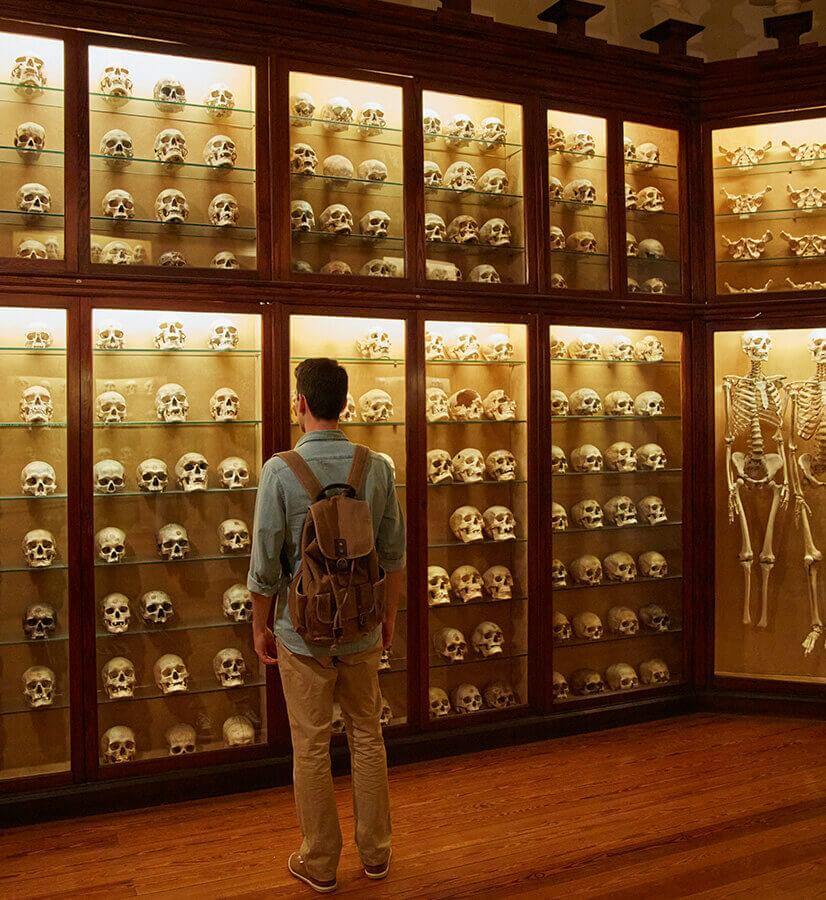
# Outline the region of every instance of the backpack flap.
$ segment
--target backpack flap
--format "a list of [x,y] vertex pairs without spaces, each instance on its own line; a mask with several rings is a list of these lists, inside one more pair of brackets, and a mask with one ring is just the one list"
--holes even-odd
[[[310,507],[308,515],[312,517],[315,528],[315,538],[324,557],[330,561],[344,560],[348,562],[368,555],[374,550],[374,537],[370,505],[366,501],[353,499],[343,495],[338,495]],[[331,568],[335,568],[334,562]]]

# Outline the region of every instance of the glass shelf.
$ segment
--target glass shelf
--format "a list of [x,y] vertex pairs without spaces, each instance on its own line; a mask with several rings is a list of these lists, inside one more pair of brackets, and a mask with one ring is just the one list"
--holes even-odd
[[172,497],[176,496],[195,497],[200,495],[217,494],[231,495],[257,492],[257,485],[234,489],[224,488],[209,488],[199,491],[170,490],[153,492],[147,491],[123,491],[112,493],[94,493],[94,500],[101,500],[131,497],[143,497],[154,500],[164,497]]
[[156,107],[154,98],[137,97],[132,96],[122,105],[114,107],[110,104],[107,95],[99,92],[89,92],[90,102],[90,112],[106,114],[113,117],[120,116],[136,116],[145,118],[162,119],[175,116],[175,121],[182,121],[213,126],[217,129],[236,128],[254,128],[255,114],[253,110],[235,107],[230,111],[228,116],[217,121],[209,117],[210,107],[202,104],[188,102],[167,104],[176,108],[169,110],[161,110]]
[[160,349],[152,347],[142,348],[125,348],[119,349],[94,349],[93,354],[103,356],[136,355],[180,356],[217,357],[248,356],[258,357],[262,354],[260,350],[246,349],[215,350],[206,348],[202,349],[189,348],[171,349]]
[[217,681],[200,683],[185,692],[166,694],[161,693],[155,684],[135,687],[135,696],[128,698],[110,699],[104,691],[98,690],[98,703],[102,705],[107,704],[125,704],[149,700],[172,700],[189,696],[212,693],[223,691],[230,693],[252,688],[259,688],[265,686],[266,682],[264,678],[256,678],[236,687],[226,688],[217,683]]
[[[361,357],[343,357],[339,356],[337,359],[339,363],[344,364],[390,365],[395,366],[404,365],[405,360],[401,358],[368,359]],[[296,356],[290,356],[289,362],[300,362],[312,357]]]
[[606,253],[586,253],[568,250],[552,250],[549,251],[553,257],[579,264],[596,265],[605,266],[610,255]]
[[665,468],[654,470],[637,470],[630,472],[604,471],[590,472],[579,472],[569,471],[564,474],[553,472],[551,477],[556,478],[580,477],[591,476],[618,477],[641,476],[646,477],[665,474],[681,473],[683,468]]
[[798,161],[791,159],[783,160],[765,161],[749,166],[739,166],[727,165],[714,167],[714,171],[724,177],[756,175],[781,174],[785,173],[790,175],[808,171],[813,171],[826,168],[826,158],[812,160]]
[[156,420],[144,421],[128,421],[116,423],[94,423],[94,428],[107,428],[162,427],[175,428],[209,426],[256,426],[262,423],[262,419],[253,419],[249,420],[233,420],[221,422],[213,420],[193,420],[182,422],[165,422]]
[[[660,171],[667,172],[672,172],[676,173],[677,169],[676,165],[659,162],[654,164],[642,159],[632,158],[624,158],[625,170],[631,170],[629,174],[633,174],[643,176]],[[645,170],[637,171],[633,171],[633,165],[642,164],[646,166]]]
[[619,635],[608,633],[602,638],[598,640],[592,640],[575,637],[569,640],[561,641],[554,639],[553,643],[554,651],[567,648],[631,641],[676,634],[681,634],[683,630],[681,627],[673,628],[666,631],[644,631],[642,625],[637,634],[631,635]]
[[761,210],[751,213],[717,213],[715,217],[722,220],[746,220],[750,219],[761,220],[781,219],[791,221],[806,220],[826,216],[826,207],[799,208],[791,208],[772,210]]
[[157,159],[134,157],[130,159],[117,159],[98,153],[90,153],[91,165],[92,170],[106,172],[122,176],[140,175],[154,177],[168,176],[176,178],[190,178],[204,181],[206,176],[212,176],[217,181],[251,184],[255,184],[255,169],[237,166],[229,167],[216,167],[203,163],[187,162],[176,164],[165,163]]
[[22,428],[34,430],[43,429],[63,429],[67,427],[66,422],[56,422],[41,423],[9,422],[0,422],[0,429],[5,428]]
[[664,689],[676,687],[682,684],[681,679],[675,679],[663,684],[640,685],[639,687],[625,690],[614,691],[607,688],[602,692],[597,694],[577,695],[570,695],[564,699],[554,699],[554,704],[562,706],[567,705],[573,705],[602,698],[625,696],[638,694],[644,692],[660,691]]
[[567,200],[559,199],[558,200],[552,199],[550,202],[553,212],[555,210],[567,212],[571,212],[578,215],[585,215],[589,214],[595,218],[605,218],[607,211],[607,205],[594,203],[590,204]]
[[30,501],[39,503],[51,500],[63,500],[67,499],[68,495],[64,493],[53,493],[47,495],[37,496],[22,494],[0,496],[0,502]]
[[336,127],[341,130],[333,131],[327,128],[329,120],[317,118],[294,116],[290,115],[290,126],[298,131],[293,135],[296,140],[302,135],[307,136],[325,137],[335,140],[366,140],[372,143],[386,143],[375,139],[387,136],[392,136],[396,139],[391,143],[395,145],[401,142],[402,129],[385,127],[374,133],[365,133],[361,131],[361,126],[354,122],[344,126],[339,123]]
[[427,423],[428,427],[449,426],[475,426],[479,425],[494,426],[501,426],[521,424],[525,424],[528,420],[524,419],[499,420],[481,419],[476,420],[455,420],[431,422]]
[[495,194],[477,191],[457,191],[452,188],[443,186],[431,187],[425,186],[425,192],[426,200],[430,203],[450,204],[457,203],[470,206],[487,207],[510,208],[522,202],[523,194],[505,193]]
[[426,360],[426,366],[521,366],[526,365],[526,361],[522,360],[464,360],[447,359],[443,360]]
[[[19,706],[0,709],[0,716],[19,714],[32,714],[39,715],[50,710],[65,710],[69,708],[69,698],[54,702],[52,705],[35,708],[31,708],[22,699]],[[56,697],[63,697],[64,695],[55,694]]]
[[803,256],[799,257],[795,256],[783,257],[763,257],[756,259],[743,259],[739,260],[728,258],[717,259],[717,264],[770,264],[774,267],[781,265],[785,266],[789,265],[794,266],[815,262],[819,262],[823,265],[826,265],[826,255],[818,256]]
[[573,163],[578,165],[587,160],[603,160],[607,159],[604,155],[560,149],[561,150],[550,150],[549,155],[553,157],[567,159]]
[[561,415],[559,416],[551,416],[551,420],[555,423],[585,421],[593,422],[598,421],[618,422],[623,421],[635,422],[646,421],[681,421],[681,416],[675,415],[659,415],[655,416],[633,415],[619,415],[613,416],[605,415],[593,416]]
[[666,210],[654,211],[649,211],[637,209],[625,209],[627,221],[645,222],[654,219],[672,219],[675,225],[679,217],[679,213]]
[[368,235],[356,234],[342,235],[319,231],[292,231],[291,236],[294,243],[303,244],[331,244],[337,246],[367,246],[377,249],[402,249],[404,244],[404,238],[391,236],[380,238],[372,237]]
[[616,532],[620,531],[625,532],[656,530],[669,527],[681,526],[683,523],[679,520],[670,520],[665,522],[654,525],[642,524],[621,526],[611,525],[604,525],[598,529],[578,528],[567,528],[560,531],[555,529],[552,533],[555,540],[559,536],[574,534],[592,534],[596,532]]
[[118,563],[111,564],[96,560],[94,564],[95,568],[108,569],[117,569],[124,566],[145,565],[172,565],[220,560],[231,561],[250,559],[250,553],[219,554],[208,555],[191,555],[178,560],[167,560],[156,557],[148,558],[125,559]]
[[58,347],[38,348],[16,347],[0,347],[0,352],[5,353],[36,354],[50,355],[48,354],[61,355],[66,353],[66,348]]
[[63,213],[46,213],[34,215],[18,210],[0,210],[0,225],[11,225],[29,230],[35,229],[41,230],[50,228],[54,230],[62,227],[64,217]]
[[318,192],[331,190],[339,194],[363,195],[368,194],[375,194],[390,197],[402,197],[403,183],[391,181],[379,181],[354,177],[347,179],[338,177],[315,174],[305,175],[291,173],[290,177],[291,183],[296,189],[293,193],[298,196],[297,188],[305,188],[309,190]]
[[41,646],[59,644],[67,642],[69,638],[67,634],[54,634],[44,639],[33,640],[26,638],[4,639],[0,638],[0,646]]
[[503,599],[496,599],[485,597],[478,599],[465,602],[457,601],[452,601],[446,604],[437,604],[428,606],[430,611],[436,611],[442,609],[452,609],[461,608],[478,605],[491,605],[511,603],[527,601],[527,596],[514,596],[514,597]]
[[[522,148],[521,143],[507,142],[500,142],[493,146],[489,146],[490,142],[482,139],[470,138],[463,142],[469,146],[457,147],[447,145],[446,140],[451,139],[449,135],[423,132],[423,138],[425,145],[425,154],[431,150],[454,152],[477,152],[470,151],[468,147],[475,147],[484,152],[486,155],[499,150],[508,149],[519,152]],[[442,147],[437,146],[438,141],[445,142]]]
[[64,151],[45,149],[38,152],[19,152],[16,147],[7,145],[0,145],[0,164],[13,165],[20,165],[28,167],[53,167],[62,168],[64,164]]
[[218,239],[254,241],[256,237],[256,228],[251,226],[217,226],[206,223],[194,223],[188,222],[180,224],[164,223],[154,220],[136,219],[116,220],[103,216],[91,216],[92,228],[97,232],[105,231],[116,236],[147,234],[161,234],[166,236],[187,237],[202,237]]
[[193,632],[211,630],[222,628],[251,628],[251,622],[236,622],[225,619],[223,621],[211,622],[190,625],[181,623],[160,628],[148,628],[142,624],[138,617],[138,627],[129,629],[121,633],[112,633],[105,630],[98,630],[95,635],[99,639],[116,640],[120,638],[155,636],[161,636],[168,633],[183,632]]
[[593,590],[603,588],[625,587],[634,585],[645,584],[652,584],[683,579],[681,574],[669,575],[659,578],[637,578],[631,581],[622,582],[604,581],[596,585],[584,584],[573,584],[562,587],[554,587],[551,589],[555,592],[581,590]]
[[444,241],[426,241],[427,254],[437,253],[443,255],[450,255],[452,251],[457,250],[466,255],[485,256],[489,254],[500,254],[505,255],[523,253],[526,248],[519,246],[496,246],[481,244],[463,244]]
[[455,541],[435,543],[429,543],[428,547],[432,549],[449,548],[462,548],[466,549],[471,547],[494,546],[500,547],[517,545],[526,543],[527,539],[518,539],[503,541],[487,540],[466,543]]
[[634,268],[655,269],[661,266],[672,265],[676,266],[680,264],[680,260],[666,257],[654,258],[645,258],[637,256],[627,256],[629,268]]
[[457,662],[453,662],[443,659],[430,662],[430,668],[458,668],[463,666],[485,664],[493,664],[500,662],[520,659],[528,657],[527,651],[517,651],[510,653],[504,652],[501,654],[489,657],[479,657],[475,656]]
[[41,106],[63,108],[63,89],[49,86],[37,88],[38,94],[29,96],[21,96],[15,89],[19,86],[11,82],[0,81],[0,101],[11,102],[22,105]]
[[659,361],[625,360],[609,360],[599,359],[595,360],[585,359],[574,359],[562,357],[551,358],[551,364],[572,364],[579,365],[588,364],[609,365],[656,366],[673,366],[678,367],[682,364],[678,361],[663,360]]
[[70,567],[65,563],[53,563],[52,565],[43,567],[16,566],[0,567],[0,574],[9,573],[27,573],[35,575],[39,575],[43,573],[66,570]]
[[471,482],[457,481],[447,482],[443,482],[436,484],[428,483],[427,488],[461,487],[490,486],[505,486],[522,485],[527,484],[527,479],[515,479],[511,480],[486,480]]

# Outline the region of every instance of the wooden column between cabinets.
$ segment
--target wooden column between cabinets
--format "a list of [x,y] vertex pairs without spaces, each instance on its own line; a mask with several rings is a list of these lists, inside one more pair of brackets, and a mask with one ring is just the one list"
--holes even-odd
[[817,42],[811,42],[801,46],[801,39],[803,35],[811,31],[813,26],[813,14],[811,10],[784,15],[766,17],[763,22],[764,36],[778,40],[778,46],[775,50],[761,51],[761,54],[776,52],[795,51],[801,48],[808,49],[818,46]]
[[667,19],[639,34],[641,39],[657,43],[660,55],[674,57],[687,57],[687,42],[695,36],[705,30],[704,26],[675,19]]
[[604,5],[577,0],[558,0],[537,16],[540,21],[554,23],[557,27],[557,36],[563,39],[575,41],[598,41],[602,43],[608,43],[601,39],[593,38],[587,35],[587,21],[604,10]]

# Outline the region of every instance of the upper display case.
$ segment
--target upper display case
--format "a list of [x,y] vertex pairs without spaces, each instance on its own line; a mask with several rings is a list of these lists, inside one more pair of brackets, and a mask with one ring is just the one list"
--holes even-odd
[[608,215],[607,128],[606,119],[592,116],[549,109],[547,116],[550,228],[548,240],[552,290],[570,289],[606,292],[610,286],[610,231]]
[[256,270],[256,154],[255,68],[247,65],[142,52],[115,47],[89,47],[89,149],[91,229],[91,263],[99,265]]
[[0,308],[0,382],[4,386],[0,426],[4,464],[0,473],[0,674],[0,780],[67,771],[70,766],[69,595],[67,497],[67,429],[66,314],[62,309]]
[[62,41],[39,36],[0,32],[0,173],[0,258],[16,258],[30,261],[33,270],[48,267],[48,260],[62,260],[64,255],[64,49]]
[[683,291],[681,276],[683,265],[680,222],[681,208],[680,186],[681,182],[680,135],[678,131],[635,122],[624,122],[625,211],[627,274],[627,288],[629,293],[643,292],[653,294],[680,295]]
[[484,711],[502,711],[528,703],[528,423],[527,326],[513,323],[430,321],[425,323],[427,454],[427,603],[429,607],[429,718],[433,721]]
[[93,379],[95,396],[93,433],[94,547],[94,591],[87,614],[96,621],[96,662],[100,764],[106,766],[267,742],[265,675],[253,649],[251,629],[252,601],[246,581],[256,488],[262,460],[261,319],[256,314],[222,317],[194,312],[99,309],[94,311]]
[[550,337],[552,531],[551,596],[553,607],[553,695],[555,704],[577,703],[675,685],[683,679],[682,604],[682,506],[681,335],[673,333],[553,325]]
[[751,124],[715,130],[711,133],[715,222],[716,289],[719,294],[826,290],[826,204],[823,177],[826,173],[826,118],[811,118],[802,120]]
[[292,240],[291,269],[299,275],[352,276],[401,278],[406,272],[403,135],[403,89],[398,85],[292,71],[289,75],[290,115],[290,225]]
[[423,91],[423,115],[426,267],[426,279],[434,281],[462,281],[483,284],[524,284],[527,280],[525,221],[523,194],[524,166],[522,147],[523,135],[523,111],[519,104],[486,99]]
[[[292,446],[302,435],[292,412],[295,395],[294,369],[305,358],[323,356],[335,358],[348,371],[349,393],[340,421],[342,430],[352,442],[365,445],[386,457],[395,473],[397,491],[403,514],[407,517],[406,400],[406,322],[400,319],[339,316],[291,315],[289,324],[292,433]],[[407,675],[408,663],[408,603],[406,595],[400,601],[393,646],[382,654],[379,671],[382,697],[382,726],[406,725],[408,719]],[[344,734],[344,726],[337,707],[333,725],[334,733]]]

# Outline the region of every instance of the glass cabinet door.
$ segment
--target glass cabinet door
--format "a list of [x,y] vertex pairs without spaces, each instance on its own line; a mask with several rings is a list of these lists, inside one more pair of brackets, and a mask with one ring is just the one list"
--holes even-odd
[[256,270],[255,70],[252,66],[140,52],[111,47],[91,47],[89,51],[91,262],[97,264]]
[[322,274],[328,276],[403,277],[405,272],[402,124],[402,90],[400,86],[298,72],[290,72],[290,222],[292,241],[292,272],[299,274]]
[[604,291],[610,288],[607,170],[607,128],[605,119],[586,115],[549,109],[547,116],[549,168],[550,233],[548,240],[551,268],[551,290],[571,289]]
[[554,662],[553,691],[555,703],[577,703],[612,694],[619,695],[674,685],[682,679],[682,504],[681,335],[671,332],[562,326],[551,326],[551,348],[552,584]]
[[[394,470],[400,505],[406,519],[406,322],[398,319],[333,316],[293,315],[290,319],[291,412],[295,395],[295,368],[303,359],[321,356],[335,358],[347,370],[349,378],[349,395],[341,419],[341,429],[352,442],[365,445],[386,457]],[[383,701],[382,724],[387,727],[406,724],[408,718],[407,701],[407,667],[408,603],[405,595],[400,602],[393,647],[382,655],[379,674]],[[292,411],[291,445],[295,444],[302,435]],[[344,725],[337,713],[333,723],[334,733],[343,734]]]
[[527,327],[521,324],[429,321],[426,325],[427,512],[428,555],[427,600],[429,607],[429,708],[431,720],[506,709],[527,703],[528,552]]
[[427,266],[426,276],[429,280],[474,282],[480,284],[523,284],[526,280],[524,208],[523,200],[522,107],[516,104],[486,99],[423,91],[425,226]]
[[64,53],[62,41],[35,36],[0,32],[0,204],[0,258],[18,258],[29,260],[34,270],[48,260],[62,260],[64,256]]
[[67,476],[66,317],[64,310],[0,307],[0,380],[3,386],[0,419],[4,464],[0,473],[0,723],[0,780],[65,771],[70,768],[69,669],[68,639],[69,635]]
[[251,646],[251,599],[246,584],[255,495],[261,463],[261,321],[258,315],[100,309],[94,311],[94,526],[95,532],[94,609],[97,626],[98,722],[102,766],[266,742],[265,674]]
[[628,272],[627,287],[630,293],[681,294],[680,202],[679,131],[626,121],[624,131],[626,250]]

